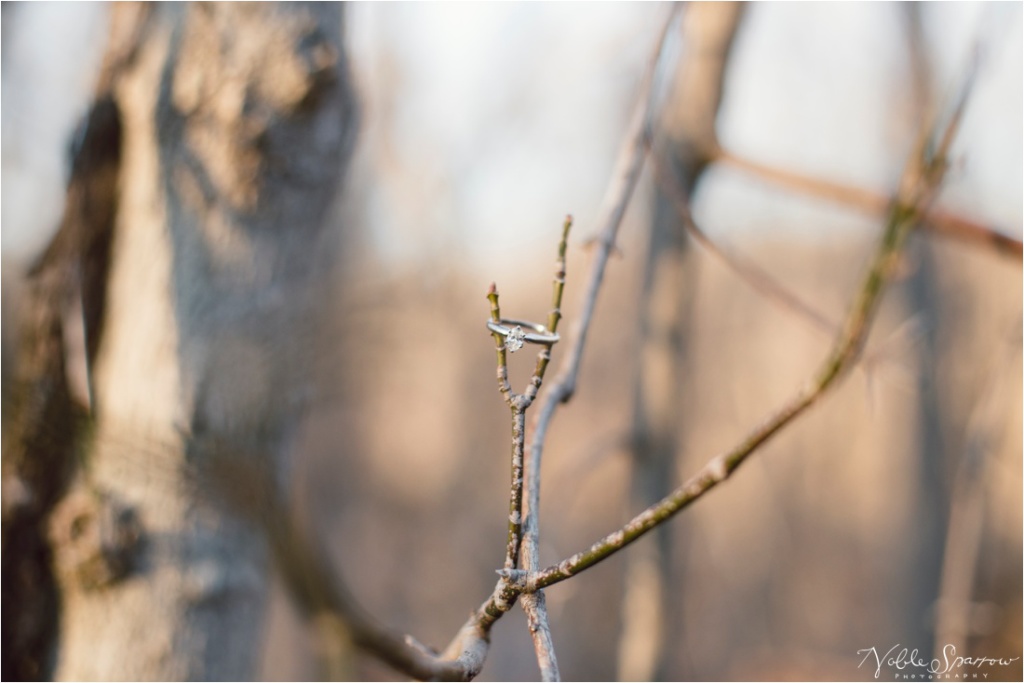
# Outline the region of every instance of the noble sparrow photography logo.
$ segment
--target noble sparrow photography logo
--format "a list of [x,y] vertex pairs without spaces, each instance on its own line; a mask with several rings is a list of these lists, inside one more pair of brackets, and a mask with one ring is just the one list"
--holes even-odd
[[875,647],[861,649],[856,652],[861,658],[857,667],[873,669],[873,678],[879,679],[884,670],[892,674],[894,680],[986,680],[995,669],[1012,665],[1020,657],[1004,658],[996,658],[984,656],[965,656],[958,654],[956,646],[947,643],[939,655],[929,660],[921,655],[918,649],[912,649],[897,644],[884,651]]

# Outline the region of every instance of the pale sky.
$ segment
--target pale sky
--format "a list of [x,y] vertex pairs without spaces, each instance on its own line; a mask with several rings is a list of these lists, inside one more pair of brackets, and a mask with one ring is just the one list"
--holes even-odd
[[[547,243],[566,212],[574,213],[583,235],[597,210],[644,64],[668,7],[659,3],[348,3],[348,42],[363,102],[364,117],[350,201],[361,201],[365,249],[393,264],[409,266],[459,253],[486,270],[537,250],[538,239]],[[908,131],[897,123],[907,76],[898,9],[887,3],[758,3],[751,7],[736,46],[719,126],[725,145],[758,160],[884,191],[893,186],[909,144]],[[105,33],[103,6],[71,3],[19,5],[4,49],[2,247],[6,257],[24,258],[40,248],[59,217],[67,138],[89,95]],[[926,27],[938,73],[937,92],[948,93],[979,30],[989,36],[990,53],[960,139],[961,165],[943,196],[950,205],[1020,236],[1024,179],[1022,10],[1018,4],[946,3],[925,7]],[[871,225],[846,212],[778,192],[726,171],[711,173],[695,208],[709,231],[738,242],[766,231],[788,230],[820,238]]]

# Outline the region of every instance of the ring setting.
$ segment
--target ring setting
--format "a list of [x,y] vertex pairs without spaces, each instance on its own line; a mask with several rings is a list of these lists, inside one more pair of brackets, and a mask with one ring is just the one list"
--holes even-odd
[[550,346],[558,342],[560,338],[559,334],[551,332],[543,325],[527,321],[514,319],[503,318],[496,322],[488,320],[487,325],[488,329],[504,337],[504,344],[506,349],[513,353],[523,347],[525,342]]

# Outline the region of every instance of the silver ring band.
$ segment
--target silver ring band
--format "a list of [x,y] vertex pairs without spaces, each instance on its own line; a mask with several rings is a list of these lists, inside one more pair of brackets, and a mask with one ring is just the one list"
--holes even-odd
[[[505,337],[505,346],[508,351],[514,352],[520,349],[524,342],[539,344],[550,346],[558,342],[560,338],[558,333],[549,332],[545,326],[540,324],[522,320],[503,318],[497,323],[491,320],[487,320],[487,328],[493,332]],[[526,332],[524,328],[532,331]]]

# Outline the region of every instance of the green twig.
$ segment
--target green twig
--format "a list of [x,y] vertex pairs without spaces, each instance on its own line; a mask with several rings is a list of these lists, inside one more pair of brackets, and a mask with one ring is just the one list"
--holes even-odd
[[558,255],[556,263],[556,270],[553,285],[552,310],[549,314],[547,327],[551,332],[555,332],[562,316],[561,305],[565,282],[566,272],[566,256],[568,236],[573,223],[572,215],[567,215],[563,224],[562,236],[558,246]]
[[[562,298],[565,282],[567,241],[573,220],[571,215],[567,215],[563,224],[562,236],[559,243],[553,285],[552,308],[549,314],[547,328],[552,333],[556,332],[558,324],[562,316],[561,310]],[[550,352],[552,348],[545,346],[539,352],[534,373],[525,393],[529,406],[535,399],[541,385],[551,357]]]
[[[496,332],[491,332],[496,344],[497,368],[497,379],[499,386],[499,390],[506,402],[511,404],[512,392],[508,377],[506,349],[503,337]],[[495,283],[491,283],[486,296],[490,302],[491,314],[491,320],[495,323],[499,323],[501,317],[500,314],[499,297]]]

